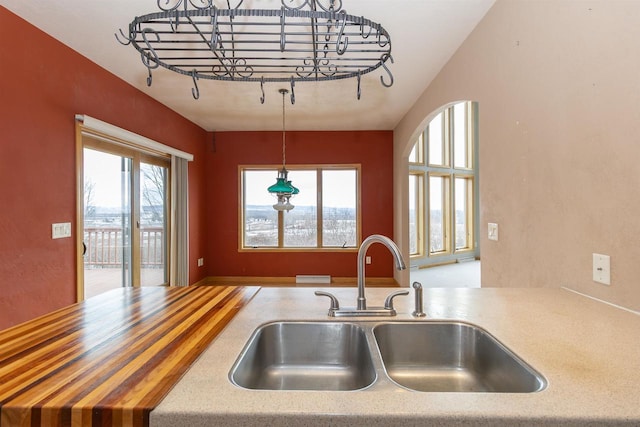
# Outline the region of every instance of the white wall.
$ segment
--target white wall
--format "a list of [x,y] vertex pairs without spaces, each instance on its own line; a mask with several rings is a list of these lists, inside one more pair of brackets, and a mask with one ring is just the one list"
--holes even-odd
[[[395,238],[408,254],[407,156],[418,132],[426,125],[429,114],[443,104],[462,99],[479,101],[480,169],[480,235],[483,286],[512,287],[567,287],[636,310],[640,310],[640,57],[640,1],[498,0],[439,75],[423,94],[394,131]],[[592,282],[592,256],[594,252],[611,255],[611,287]],[[497,243],[486,239],[486,222],[497,222],[500,228],[500,239]]]

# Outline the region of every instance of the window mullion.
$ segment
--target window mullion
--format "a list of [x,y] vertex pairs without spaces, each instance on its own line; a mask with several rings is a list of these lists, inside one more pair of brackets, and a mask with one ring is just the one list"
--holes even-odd
[[474,130],[473,121],[474,117],[473,112],[473,107],[472,103],[468,103],[466,113],[465,140],[466,140],[467,156],[468,160],[467,165],[468,168],[474,171],[476,170],[476,159],[474,153],[475,147],[475,142],[473,136],[473,128]]
[[448,171],[448,184],[447,199],[444,203],[446,204],[448,210],[446,232],[447,230],[447,253],[451,254],[455,254],[456,250],[456,209],[455,202],[456,198],[455,185],[455,162],[454,125],[453,105],[445,110],[445,125],[443,131],[445,135]]
[[473,177],[470,177],[467,182],[467,243],[467,249],[474,249],[474,235],[475,231],[474,224],[474,213],[475,209],[474,198],[474,191],[475,181]]
[[453,202],[453,183],[452,174],[450,173],[446,175],[445,182],[445,191],[443,203],[445,207],[446,213],[444,221],[446,221],[444,226],[445,234],[445,253],[452,254],[455,245],[454,242],[453,217],[454,213],[452,208]]
[[323,206],[322,202],[323,198],[322,190],[323,186],[322,177],[322,169],[318,167],[316,181],[317,185],[317,201],[316,203],[317,207],[316,214],[317,220],[316,224],[317,236],[317,247],[321,248],[324,246],[323,237]]
[[451,169],[453,166],[452,139],[451,132],[452,124],[452,120],[451,107],[443,110],[443,124],[442,128],[443,144],[443,164]]
[[131,252],[132,264],[132,286],[139,287],[141,282],[141,262],[140,229],[141,210],[140,195],[140,153],[135,153],[132,159],[132,187],[130,204],[132,212],[131,236],[132,244]]
[[278,221],[278,248],[283,248],[284,246],[284,212],[282,211],[278,211],[277,215]]

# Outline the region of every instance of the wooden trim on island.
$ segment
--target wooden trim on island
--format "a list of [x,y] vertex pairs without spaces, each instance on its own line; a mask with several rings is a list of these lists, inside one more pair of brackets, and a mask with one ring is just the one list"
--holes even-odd
[[116,289],[0,332],[0,426],[149,426],[149,414],[189,368],[192,363],[234,317],[257,293],[259,287],[207,286],[184,287],[149,287]]

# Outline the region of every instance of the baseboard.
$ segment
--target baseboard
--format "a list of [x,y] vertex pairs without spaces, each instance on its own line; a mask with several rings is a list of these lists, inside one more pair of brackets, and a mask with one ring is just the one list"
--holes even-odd
[[295,279],[297,284],[331,284],[331,275],[296,275]]
[[439,262],[428,264],[424,264],[419,266],[418,269],[428,269],[428,268],[444,266],[448,265],[452,265],[456,263],[456,260],[451,260],[449,261]]
[[460,263],[478,261],[481,259],[478,257],[467,257],[463,258],[432,263],[428,264],[424,264],[417,266],[413,266],[410,268],[426,269],[434,267],[438,267]]
[[206,285],[208,282],[209,277],[206,277],[194,283],[189,286],[197,286]]
[[[232,285],[274,287],[353,287],[357,286],[357,279],[354,277],[331,277],[331,283],[320,283],[316,284],[312,283],[296,283],[296,277],[266,277],[244,276],[209,276],[194,285],[204,285],[208,286],[225,285]],[[391,277],[366,277],[366,287],[399,287],[399,284]]]

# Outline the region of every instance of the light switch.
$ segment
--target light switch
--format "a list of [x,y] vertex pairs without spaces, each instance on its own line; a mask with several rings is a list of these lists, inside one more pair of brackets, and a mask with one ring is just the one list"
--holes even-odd
[[72,223],[69,222],[65,223],[56,223],[52,224],[52,239],[57,239],[61,238],[70,237],[71,235],[71,224]]
[[488,238],[489,240],[498,241],[498,224],[496,223],[488,223]]
[[606,255],[599,254],[593,253],[593,281],[606,285],[610,285],[610,257]]

